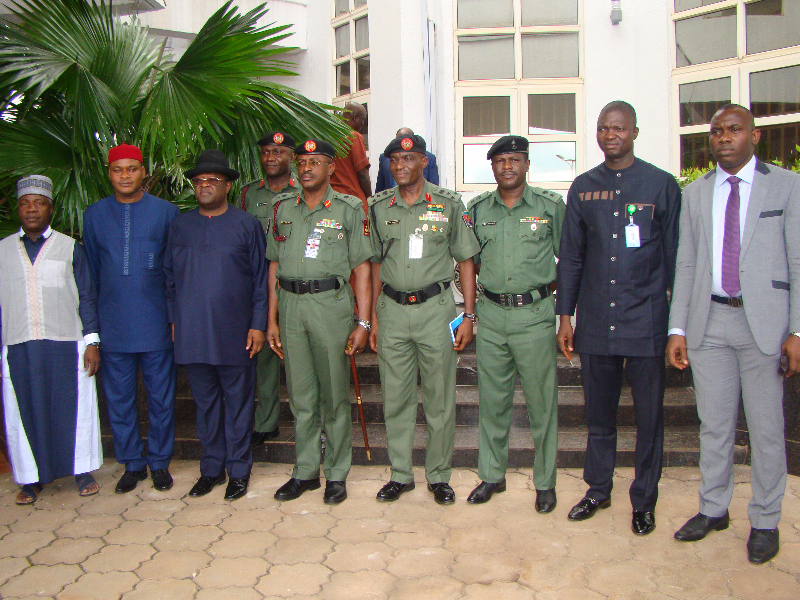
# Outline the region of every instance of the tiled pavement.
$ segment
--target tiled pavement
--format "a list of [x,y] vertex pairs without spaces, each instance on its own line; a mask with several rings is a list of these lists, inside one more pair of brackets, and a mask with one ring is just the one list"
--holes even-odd
[[165,494],[154,491],[147,480],[134,493],[118,496],[112,490],[122,468],[110,461],[99,471],[100,495],[79,499],[71,477],[48,486],[34,508],[14,506],[17,489],[9,474],[0,475],[0,598],[227,600],[268,598],[379,599],[470,599],[601,600],[736,599],[773,600],[800,598],[800,477],[789,477],[781,530],[782,551],[768,566],[753,566],[747,562],[745,544],[749,529],[745,511],[750,492],[748,467],[737,467],[731,528],[695,544],[674,542],[672,532],[697,511],[697,468],[669,468],[662,479],[656,531],[644,539],[631,534],[627,488],[633,470],[619,469],[612,506],[585,523],[570,523],[565,515],[585,490],[578,469],[559,470],[557,509],[550,515],[538,515],[533,508],[534,492],[529,470],[508,473],[508,491],[477,507],[464,502],[478,478],[472,470],[455,470],[452,482],[458,498],[455,506],[438,507],[424,487],[424,473],[417,471],[418,488],[391,505],[378,503],[373,497],[387,477],[387,467],[354,467],[349,479],[347,502],[333,508],[322,504],[322,490],[307,493],[298,500],[280,504],[271,496],[290,474],[288,465],[256,464],[248,497],[230,504],[222,501],[223,487],[200,499],[184,498],[198,474],[197,461],[173,462],[174,488]]

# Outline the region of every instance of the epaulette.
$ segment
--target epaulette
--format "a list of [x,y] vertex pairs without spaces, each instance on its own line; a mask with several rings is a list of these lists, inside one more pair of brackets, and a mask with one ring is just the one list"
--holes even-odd
[[460,194],[456,192],[442,187],[435,186],[431,188],[431,193],[441,197],[443,197],[453,201],[460,201]]
[[470,210],[476,205],[480,202],[490,197],[493,193],[493,191],[486,191],[476,196],[470,200],[467,206],[468,210]]
[[297,196],[296,192],[283,192],[285,193],[278,194],[273,200],[274,203],[276,203],[284,201],[290,198],[296,198]]
[[247,188],[251,186],[257,186],[263,181],[265,181],[262,179],[259,179],[249,182],[242,187]]
[[338,199],[343,201],[354,208],[363,209],[363,205],[362,201],[358,198],[352,195],[335,192],[334,197]]
[[532,187],[533,192],[538,195],[542,197],[555,203],[563,202],[563,197],[559,194],[550,190],[542,188],[536,187]]
[[390,188],[371,196],[368,200],[368,204],[371,206],[376,203],[382,200],[394,196],[394,188]]

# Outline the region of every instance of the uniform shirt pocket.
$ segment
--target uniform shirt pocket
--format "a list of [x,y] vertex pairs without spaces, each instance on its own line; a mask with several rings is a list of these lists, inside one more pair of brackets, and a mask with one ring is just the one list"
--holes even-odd
[[347,255],[347,241],[345,232],[342,230],[330,229],[326,229],[320,239],[320,246],[318,255],[318,259],[327,264],[339,264],[346,263]]

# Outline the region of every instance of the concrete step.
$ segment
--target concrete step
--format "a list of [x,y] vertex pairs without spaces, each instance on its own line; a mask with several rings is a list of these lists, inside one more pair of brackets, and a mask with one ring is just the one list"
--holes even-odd
[[[697,466],[699,458],[699,443],[697,427],[670,427],[665,431],[664,450],[664,466]],[[372,464],[389,465],[385,426],[378,424],[368,424],[367,429],[372,461],[367,461],[363,437],[360,425],[353,424],[353,463],[361,465]],[[585,428],[567,427],[559,430],[557,466],[567,468],[583,468],[587,435]],[[281,423],[279,439],[255,448],[253,454],[255,462],[293,463],[295,459],[294,432],[292,424]],[[453,467],[476,468],[478,459],[478,437],[477,428],[470,426],[456,426]],[[529,430],[525,427],[511,426],[509,446],[509,468],[532,468],[535,451]],[[176,447],[175,458],[197,460],[202,457],[202,450],[193,428],[183,424],[176,429]],[[619,427],[618,435],[617,467],[633,467],[636,433],[634,427]],[[414,466],[424,466],[426,431],[425,425],[416,425],[413,461]],[[746,446],[738,445],[733,460],[738,464],[745,464],[748,459]],[[110,435],[103,435],[104,452],[108,455],[114,455]]]

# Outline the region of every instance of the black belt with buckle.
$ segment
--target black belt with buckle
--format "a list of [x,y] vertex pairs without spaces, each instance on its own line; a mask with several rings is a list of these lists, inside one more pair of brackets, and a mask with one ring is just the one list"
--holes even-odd
[[287,291],[297,294],[317,293],[340,288],[341,286],[339,279],[335,277],[325,279],[305,281],[291,280],[279,278],[278,282],[281,288]]
[[743,299],[740,297],[728,298],[730,297],[723,297],[715,295],[711,295],[711,300],[717,303],[724,304],[733,307],[743,307]]
[[[485,289],[481,293],[488,299],[495,303],[505,307],[519,307],[531,304],[534,300],[532,293],[514,294],[497,294]],[[544,299],[550,295],[551,290],[549,285],[545,285],[534,290],[540,298],[536,299]]]
[[436,283],[424,289],[411,292],[405,292],[397,291],[387,284],[383,284],[383,293],[399,304],[404,305],[414,305],[424,303],[429,299],[438,295],[444,290],[450,289],[450,281],[446,282]]

